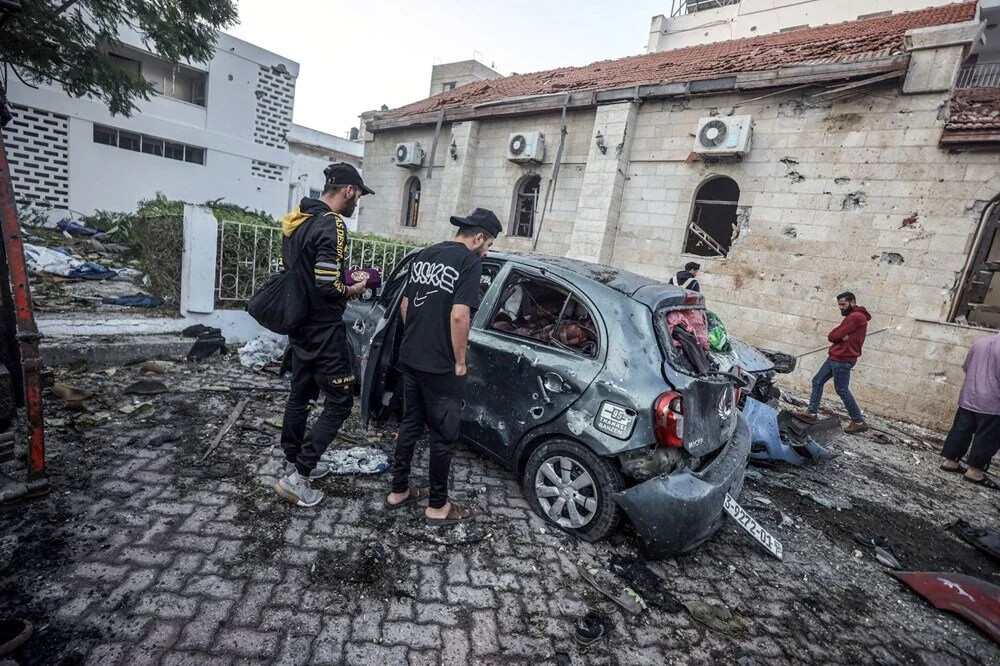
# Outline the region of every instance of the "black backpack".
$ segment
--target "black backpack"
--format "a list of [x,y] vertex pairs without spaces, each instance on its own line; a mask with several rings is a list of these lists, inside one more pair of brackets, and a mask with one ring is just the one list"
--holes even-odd
[[[302,258],[306,249],[304,245],[294,263],[285,271],[271,277],[251,296],[246,305],[246,311],[263,327],[273,332],[284,335],[293,334],[307,322],[310,312],[309,294],[313,286],[313,278],[302,269]],[[302,233],[306,230],[304,225],[298,232]],[[306,223],[311,224],[312,220]]]

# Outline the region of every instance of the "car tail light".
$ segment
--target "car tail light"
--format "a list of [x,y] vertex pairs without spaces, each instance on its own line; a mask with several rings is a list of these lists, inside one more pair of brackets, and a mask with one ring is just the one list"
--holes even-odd
[[654,405],[654,431],[657,442],[660,446],[672,447],[676,448],[683,446],[683,399],[680,393],[670,391],[658,397]]

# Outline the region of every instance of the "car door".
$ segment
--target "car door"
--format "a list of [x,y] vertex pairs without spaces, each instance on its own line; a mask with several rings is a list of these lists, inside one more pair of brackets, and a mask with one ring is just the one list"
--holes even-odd
[[[604,326],[594,305],[569,283],[526,266],[509,262],[495,281],[474,321],[470,334],[467,360],[468,374],[466,401],[461,432],[463,438],[482,447],[504,459],[510,459],[516,445],[528,431],[552,420],[568,409],[583,393],[602,369],[606,351]],[[524,280],[540,283],[562,292],[586,307],[597,327],[599,340],[596,351],[590,356],[554,344],[493,328],[498,313],[505,305],[504,298]]]
[[348,324],[348,333],[353,345],[357,340],[356,350],[360,350],[358,361],[358,374],[361,381],[361,414],[363,423],[368,424],[373,404],[378,404],[385,386],[386,376],[390,363],[399,322],[399,308],[407,278],[409,266],[417,252],[412,252],[403,258],[393,271],[377,297],[368,310]]

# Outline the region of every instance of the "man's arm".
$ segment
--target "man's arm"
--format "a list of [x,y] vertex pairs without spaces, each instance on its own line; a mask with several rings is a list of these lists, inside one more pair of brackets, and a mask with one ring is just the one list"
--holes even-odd
[[863,317],[856,317],[849,315],[841,325],[832,330],[828,336],[828,342],[835,343],[845,341],[849,335],[859,330],[866,321]]
[[471,309],[468,305],[456,304],[452,306],[450,321],[450,327],[453,350],[456,361],[454,373],[458,376],[466,375],[466,352],[471,324]]
[[401,300],[400,311],[402,320],[405,325],[406,320],[409,302],[409,298],[405,296]]
[[[317,236],[317,251],[314,272],[315,283],[320,293],[325,299],[336,302],[356,297],[362,293],[368,285],[366,280],[348,287],[343,283],[342,273],[346,252],[347,233],[346,226],[340,218],[336,217],[333,225],[321,229]],[[326,221],[318,220],[319,224]]]

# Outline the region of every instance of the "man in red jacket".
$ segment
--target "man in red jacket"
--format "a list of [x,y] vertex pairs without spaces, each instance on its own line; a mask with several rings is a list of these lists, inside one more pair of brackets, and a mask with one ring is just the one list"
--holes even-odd
[[844,430],[849,434],[859,433],[869,429],[849,388],[851,372],[861,354],[871,316],[865,308],[857,305],[855,295],[851,292],[844,292],[837,296],[838,306],[844,318],[844,322],[829,333],[828,339],[832,344],[829,350],[828,358],[812,380],[812,390],[808,411],[795,413],[801,418],[808,421],[816,421],[825,384],[832,378],[837,393],[842,400],[850,416],[852,421]]

